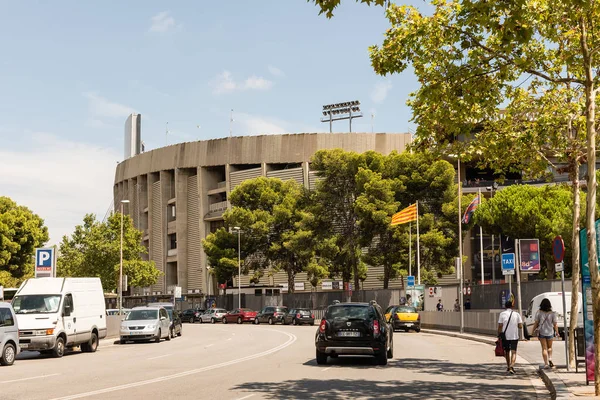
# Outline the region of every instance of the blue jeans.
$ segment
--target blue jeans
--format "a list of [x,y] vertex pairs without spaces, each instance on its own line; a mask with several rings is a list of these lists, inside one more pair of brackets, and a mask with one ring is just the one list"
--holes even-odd
[[544,335],[538,335],[539,340],[540,339],[544,339],[551,340],[553,339],[553,336],[551,335],[548,336]]

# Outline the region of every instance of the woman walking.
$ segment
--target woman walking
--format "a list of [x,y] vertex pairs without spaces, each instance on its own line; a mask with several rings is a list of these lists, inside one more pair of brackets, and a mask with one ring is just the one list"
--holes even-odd
[[552,349],[553,337],[559,335],[558,331],[557,318],[556,314],[552,311],[552,307],[549,299],[543,299],[540,305],[540,310],[536,313],[535,322],[533,329],[534,335],[537,331],[538,338],[542,348],[542,354],[544,362],[544,369],[555,367],[552,361]]

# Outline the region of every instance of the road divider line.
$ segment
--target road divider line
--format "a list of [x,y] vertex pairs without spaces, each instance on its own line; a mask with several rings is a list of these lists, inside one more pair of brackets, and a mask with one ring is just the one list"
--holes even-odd
[[215,345],[213,344],[209,344],[204,347],[206,348],[211,347]]
[[251,395],[247,395],[247,396],[236,399],[237,400],[244,400],[254,396],[256,394],[249,394]]
[[4,381],[0,381],[0,384],[5,384],[17,382],[26,381],[31,380],[44,378],[49,377],[61,375],[58,373],[54,373],[56,374],[50,374],[38,376],[31,377],[18,379]]
[[166,376],[110,387],[93,391],[81,393],[53,399],[51,400],[69,400],[82,398],[99,395],[112,392],[133,388],[161,382],[171,380],[196,374],[237,364],[270,355],[291,345],[297,340],[296,336],[287,332],[272,329],[272,331],[284,334],[284,335],[288,336],[288,340],[282,344],[269,350],[258,353],[237,359],[221,363]]
[[148,358],[148,360],[152,360],[166,357],[170,356],[170,354],[166,354],[164,355]]
[[334,367],[328,367],[322,370],[324,372]]

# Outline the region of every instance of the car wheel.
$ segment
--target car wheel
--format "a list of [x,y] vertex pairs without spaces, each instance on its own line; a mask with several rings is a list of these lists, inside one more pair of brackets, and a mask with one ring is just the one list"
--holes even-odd
[[[172,331],[170,328],[169,333],[165,339],[167,340],[165,341],[170,341],[173,336]],[[160,338],[160,335],[159,336]]]
[[90,341],[86,343],[81,345],[81,347],[82,351],[92,353],[96,351],[98,346],[98,338],[96,333],[92,332],[91,336]]
[[189,321],[189,323],[193,324],[195,322],[194,317],[191,317]]
[[286,317],[282,318],[281,323],[283,325],[287,325],[287,323],[285,318]]
[[120,345],[121,344],[122,345],[126,344],[126,339],[122,338],[119,340]]
[[313,320],[310,324],[312,326],[316,325],[315,324]]
[[214,324],[216,323],[216,319],[215,318],[211,318],[211,323]]
[[159,329],[157,337],[155,338],[155,342],[158,343],[160,343],[161,337],[161,330]]
[[419,328],[415,328],[415,332],[419,333],[421,329]]
[[316,361],[318,365],[323,365],[327,363],[327,359],[328,357],[326,353],[321,352],[318,350],[316,350]]
[[383,366],[387,365],[387,359],[388,359],[386,351],[382,351],[376,355],[376,363]]
[[241,317],[238,317],[237,320],[237,324],[242,324],[242,322],[243,322]]
[[390,347],[387,351],[387,353],[386,355],[388,359],[392,359],[393,357],[393,338],[390,342]]
[[55,358],[59,358],[63,357],[65,350],[65,345],[63,337],[59,336],[56,341],[56,343],[52,353]]
[[256,318],[255,317],[254,324],[258,325],[260,322],[258,318]]
[[7,343],[4,347],[4,348],[1,355],[0,356],[0,364],[4,366],[9,366],[13,364],[15,359],[16,353],[16,347],[12,344],[11,343]]
[[182,326],[180,326],[180,328],[178,332],[177,331],[177,336],[181,337],[182,335]]
[[268,324],[271,325],[275,324],[274,323],[274,321],[272,317],[271,316],[268,320]]
[[225,324],[229,323],[228,322],[226,318],[224,316],[222,319],[222,323]]

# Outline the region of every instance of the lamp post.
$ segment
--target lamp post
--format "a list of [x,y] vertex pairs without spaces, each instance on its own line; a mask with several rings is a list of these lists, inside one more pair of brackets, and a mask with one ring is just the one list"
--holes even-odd
[[120,245],[120,258],[119,281],[119,286],[118,284],[119,292],[119,297],[118,295],[119,303],[118,307],[119,309],[119,315],[122,315],[122,298],[123,286],[122,288],[123,280],[123,241],[124,209],[124,204],[128,204],[130,200],[121,200],[120,205],[121,220]]
[[241,232],[241,228],[239,227],[234,227],[232,230],[237,231],[238,237],[238,308],[241,308],[241,242],[240,238]]

